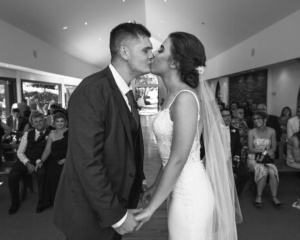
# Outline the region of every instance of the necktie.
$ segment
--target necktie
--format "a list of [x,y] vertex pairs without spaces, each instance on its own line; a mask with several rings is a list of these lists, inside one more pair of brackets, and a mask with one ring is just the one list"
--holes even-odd
[[38,141],[42,140],[43,134],[42,132],[39,132],[39,136],[37,140]]
[[137,126],[139,126],[140,119],[139,118],[139,114],[137,108],[137,104],[134,98],[134,96],[132,90],[131,90],[126,93],[126,97],[128,98],[129,104],[131,108],[131,112],[136,122]]
[[13,121],[13,127],[12,131],[16,131],[16,118],[14,118]]

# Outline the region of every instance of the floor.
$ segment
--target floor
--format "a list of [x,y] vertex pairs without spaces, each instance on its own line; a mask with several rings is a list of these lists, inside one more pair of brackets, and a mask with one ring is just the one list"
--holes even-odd
[[[240,198],[240,203],[244,219],[243,223],[237,225],[239,240],[300,240],[300,210],[292,207],[292,203],[296,201],[296,197],[300,197],[300,178],[296,173],[280,174],[280,184],[278,196],[285,203],[281,209],[275,209],[272,205],[268,185],[263,195],[263,209],[257,209],[253,207],[253,194],[249,189],[245,189]],[[0,184],[0,240],[63,240],[64,236],[51,224],[51,220],[52,209],[48,209],[37,215],[35,212],[37,201],[37,188],[35,185],[35,193],[28,193],[27,199],[15,215],[8,215],[8,209],[10,206],[10,202],[7,184],[7,175],[3,174],[0,177],[1,186]],[[141,116],[143,129],[145,149],[145,164],[144,168],[148,183],[150,184],[155,180],[156,173],[160,166],[160,160],[157,151],[156,142],[151,130],[152,116]],[[167,239],[166,205],[164,203],[153,216],[151,220],[143,226],[141,230],[124,237],[123,240],[136,240],[140,239],[151,240],[163,240]]]

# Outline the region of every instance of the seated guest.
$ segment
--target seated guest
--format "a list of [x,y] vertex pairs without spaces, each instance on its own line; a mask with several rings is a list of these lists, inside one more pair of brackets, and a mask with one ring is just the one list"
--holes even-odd
[[46,162],[47,166],[46,171],[46,182],[45,189],[42,202],[43,208],[42,210],[47,207],[53,205],[60,177],[62,171],[66,156],[68,144],[68,139],[67,118],[66,114],[62,111],[58,110],[54,115],[54,125],[56,129],[51,132],[48,137],[46,147],[42,155],[40,164],[44,164]]
[[262,194],[266,183],[268,175],[272,196],[272,201],[275,207],[279,208],[282,204],[277,198],[277,192],[279,180],[278,171],[274,163],[261,163],[265,157],[269,156],[271,159],[275,159],[276,143],[276,134],[275,130],[271,128],[266,126],[268,115],[266,112],[257,111],[253,116],[253,120],[255,125],[255,128],[249,131],[248,142],[249,151],[247,163],[250,171],[254,172],[254,179],[257,185],[257,192],[255,201],[255,205],[258,209],[262,207]]
[[[2,166],[2,151],[3,153],[2,141],[4,141],[5,140],[7,136],[9,136],[11,132],[11,128],[9,126],[2,122],[1,117],[0,120],[0,169]],[[2,115],[2,109],[0,106],[0,115]]]
[[23,112],[24,119],[25,117],[28,121],[28,122],[24,128],[24,132],[28,132],[28,131],[33,129],[29,121],[30,113],[31,115],[31,110],[28,109]]
[[20,117],[20,113],[19,109],[15,108],[13,109],[12,110],[12,115],[10,115],[7,119],[7,124],[12,130],[12,132],[16,134],[16,138],[18,139],[23,135],[24,129],[28,121],[27,119],[21,116]]
[[26,110],[30,110],[30,108],[27,104],[27,100],[23,98],[20,103],[17,103],[17,107],[20,111],[20,115],[24,117],[25,117],[24,115],[24,111]]
[[[279,141],[280,141],[282,132],[281,133],[281,128],[279,124],[279,121],[277,116],[271,115],[268,114],[268,119],[266,125],[267,126],[274,129],[276,133],[276,140]],[[267,113],[267,108],[265,104],[259,104],[257,107],[257,111],[262,111],[266,113]]]
[[54,130],[55,128],[53,122],[54,111],[58,110],[59,108],[60,107],[56,104],[51,104],[53,105],[50,105],[49,111],[49,115],[47,115],[46,124],[47,128],[51,129],[49,130]]
[[247,168],[241,160],[240,161],[241,156],[242,144],[241,144],[239,131],[238,129],[231,126],[231,115],[229,109],[225,108],[221,110],[221,114],[223,118],[225,124],[228,128],[228,131],[230,131],[230,141],[233,170],[235,181],[236,188],[238,196],[240,196],[246,184],[250,177],[250,175]]
[[39,166],[40,160],[39,160],[45,148],[47,140],[46,140],[51,130],[47,130],[45,126],[45,119],[43,114],[39,111],[32,111],[30,118],[30,122],[34,129],[28,132],[25,132],[22,138],[17,152],[18,159],[13,165],[8,177],[8,183],[9,189],[11,196],[11,200],[12,204],[9,210],[9,214],[13,214],[17,212],[20,206],[19,197],[19,183],[20,179],[26,178],[26,174],[31,174],[35,173],[37,176],[39,199],[38,205],[36,211],[38,213],[40,212],[42,207],[41,203],[44,185],[45,183],[45,166]]
[[248,131],[249,129],[247,124],[244,118],[244,109],[241,107],[239,107],[234,111],[232,120],[231,121],[231,126],[238,129],[239,130],[240,140],[242,144],[242,151],[241,156],[243,160],[246,160],[247,156],[248,148]]
[[283,142],[287,142],[288,138],[287,137],[287,125],[288,121],[292,116],[292,112],[290,108],[286,106],[282,109],[281,116],[279,118],[279,124],[281,128],[282,135],[281,136],[281,141]]
[[231,101],[230,108],[231,115],[233,115],[234,112],[239,106],[238,102],[233,101],[232,103]]
[[287,155],[286,162],[288,166],[293,168],[300,169],[300,131],[299,131],[293,135],[289,140],[287,146]]
[[289,140],[295,133],[297,133],[300,129],[300,104],[297,109],[297,113],[295,114],[298,114],[294,117],[288,120],[287,127],[287,136]]
[[252,110],[250,109],[250,105],[248,101],[243,101],[241,105],[244,110],[244,118],[246,121],[246,122],[250,119],[252,118],[253,114]]

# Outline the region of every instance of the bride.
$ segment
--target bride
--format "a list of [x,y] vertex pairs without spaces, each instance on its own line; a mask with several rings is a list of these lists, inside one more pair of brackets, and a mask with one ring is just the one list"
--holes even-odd
[[[155,58],[152,65],[152,73],[161,76],[167,89],[167,95],[161,111],[157,115],[153,122],[153,130],[158,143],[158,148],[162,161],[162,165],[154,183],[143,195],[142,200],[148,203],[147,207],[135,217],[140,223],[139,228],[148,220],[162,203],[168,197],[168,222],[169,240],[233,240],[237,239],[235,220],[235,204],[239,203],[234,201],[234,186],[229,158],[227,149],[223,151],[224,137],[221,141],[220,132],[221,118],[216,120],[216,113],[220,115],[215,109],[211,96],[207,94],[208,89],[199,78],[206,61],[204,46],[194,35],[182,32],[171,33],[154,54]],[[200,157],[200,136],[203,128],[206,153],[206,169]],[[200,82],[200,90],[200,98],[197,90]]]

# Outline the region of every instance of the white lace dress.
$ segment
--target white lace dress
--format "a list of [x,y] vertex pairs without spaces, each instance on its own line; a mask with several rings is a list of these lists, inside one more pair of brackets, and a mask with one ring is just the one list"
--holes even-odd
[[[214,197],[211,185],[205,169],[201,160],[200,159],[200,144],[198,134],[195,134],[195,139],[186,163],[176,184],[168,199],[168,222],[169,240],[207,240],[211,239],[211,222],[214,206]],[[164,168],[168,163],[171,147],[173,132],[173,123],[170,117],[170,113],[169,109],[173,102],[180,92],[175,97],[169,107],[159,112],[156,116],[153,122],[153,130],[158,143],[158,148]],[[198,106],[198,111],[199,113],[199,103],[197,98],[193,92],[186,90],[182,90],[190,92],[195,96]],[[198,122],[201,119],[198,113]]]

